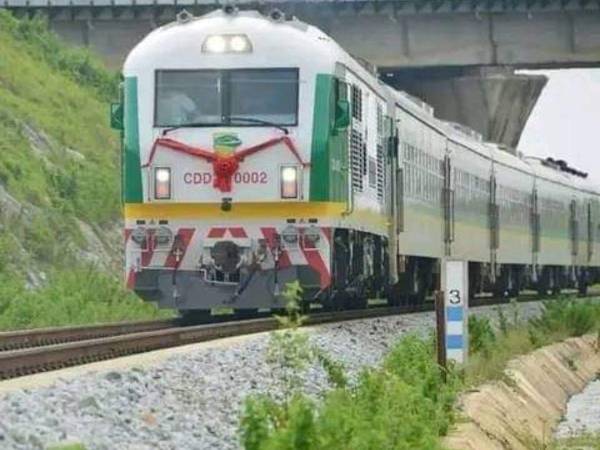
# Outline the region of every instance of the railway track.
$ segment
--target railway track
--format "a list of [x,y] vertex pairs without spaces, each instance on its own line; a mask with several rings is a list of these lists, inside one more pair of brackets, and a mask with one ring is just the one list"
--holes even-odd
[[[4,351],[46,346],[70,342],[122,335],[146,331],[151,331],[172,328],[185,325],[182,319],[177,318],[146,321],[137,321],[89,325],[46,328],[0,332],[0,353]],[[212,317],[211,323],[219,323],[234,320],[236,315],[221,315]],[[266,317],[266,314],[260,314],[254,317]]]
[[45,328],[4,332],[0,332],[0,351],[14,350],[34,347],[38,347],[70,342],[114,336],[146,331],[158,330],[173,327],[178,323],[176,319],[167,319],[163,320],[129,322],[125,322],[110,324],[100,324],[89,326],[77,326],[65,327]]
[[[189,326],[179,326],[105,337],[96,338],[23,349],[0,352],[0,379],[8,379],[35,373],[41,372],[144,352],[229,337],[278,329],[279,323],[275,317],[262,318]],[[354,310],[313,314],[308,319],[305,325],[311,325],[401,314],[431,309],[425,305],[420,307],[380,307],[363,310]]]
[[[0,359],[0,380],[108,359],[155,350],[235,336],[273,330],[278,327],[278,321],[272,317],[244,319],[190,326],[182,326],[176,319],[145,322],[135,322],[79,327],[53,328],[0,333]],[[433,304],[427,301],[424,305],[389,307],[375,307],[364,310],[352,310],[311,314],[305,325],[313,325],[433,310]],[[507,303],[506,299],[481,298],[471,300],[471,307]],[[522,302],[540,300],[538,295],[522,295],[518,300]]]

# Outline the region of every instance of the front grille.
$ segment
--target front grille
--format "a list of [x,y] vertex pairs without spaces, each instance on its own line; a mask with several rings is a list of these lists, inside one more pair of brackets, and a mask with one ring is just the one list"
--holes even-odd
[[235,271],[228,273],[218,270],[215,271],[214,276],[214,280],[212,281],[222,282],[239,283],[240,281],[240,271],[239,269]]

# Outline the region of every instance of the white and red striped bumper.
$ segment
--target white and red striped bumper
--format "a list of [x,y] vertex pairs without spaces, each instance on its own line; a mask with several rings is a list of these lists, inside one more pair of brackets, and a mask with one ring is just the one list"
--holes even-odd
[[[239,307],[267,307],[282,303],[277,292],[288,282],[298,280],[310,291],[324,292],[331,285],[331,248],[332,228],[310,224],[291,225],[284,222],[276,227],[260,224],[243,226],[218,224],[197,226],[182,222],[157,225],[143,225],[143,234],[139,225],[132,224],[125,229],[126,277],[128,287],[135,290],[145,298],[158,301],[162,306],[182,309],[206,308],[224,305]],[[238,270],[234,276],[223,276],[215,262],[211,251],[220,242],[234,243],[239,252]],[[173,235],[169,242],[158,242],[157,236],[159,227],[167,227]],[[291,228],[297,231],[297,242],[290,242],[282,237],[282,232]],[[146,236],[140,243],[140,235]],[[314,237],[309,240],[309,234]]]

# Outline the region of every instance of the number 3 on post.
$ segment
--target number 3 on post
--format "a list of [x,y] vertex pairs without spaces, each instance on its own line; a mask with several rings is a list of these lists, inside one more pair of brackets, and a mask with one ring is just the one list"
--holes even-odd
[[447,360],[452,360],[459,364],[465,364],[468,352],[468,264],[466,261],[446,259],[442,264],[442,289],[445,299],[444,306],[446,354]]

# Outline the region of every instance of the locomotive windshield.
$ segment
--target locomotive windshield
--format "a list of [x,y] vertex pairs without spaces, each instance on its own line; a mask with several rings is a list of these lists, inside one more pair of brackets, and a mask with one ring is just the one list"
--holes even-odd
[[264,122],[282,126],[292,126],[297,124],[298,102],[298,70],[294,68],[278,69],[270,68],[265,69],[199,70],[161,70],[156,72],[155,126],[162,127],[199,126],[221,126],[226,125],[245,126],[264,126]]

